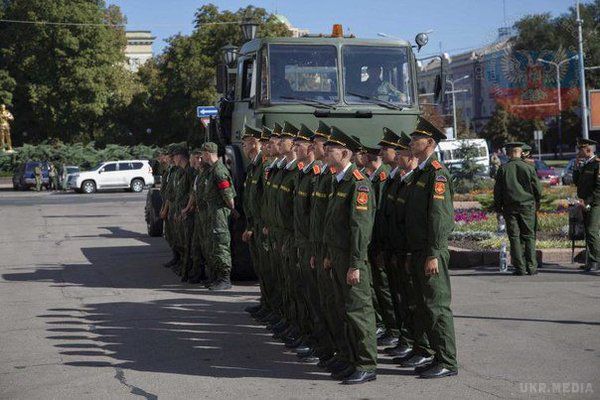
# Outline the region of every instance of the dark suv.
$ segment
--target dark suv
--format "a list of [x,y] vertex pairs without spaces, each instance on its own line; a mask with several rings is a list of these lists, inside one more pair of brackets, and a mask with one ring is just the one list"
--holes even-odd
[[26,190],[30,188],[35,187],[35,167],[40,166],[42,167],[42,186],[48,189],[49,187],[49,169],[47,161],[43,163],[39,162],[27,162],[18,166],[15,171],[12,178],[13,182],[13,188],[16,190]]

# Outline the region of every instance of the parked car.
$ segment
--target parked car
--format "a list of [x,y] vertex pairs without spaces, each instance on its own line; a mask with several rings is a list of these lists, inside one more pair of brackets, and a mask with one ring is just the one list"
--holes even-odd
[[141,192],[144,188],[154,184],[154,179],[150,165],[148,160],[124,160],[120,161],[110,161],[101,163],[89,171],[76,173],[71,180],[70,185],[75,191],[88,194],[93,193],[98,190],[115,189],[127,189],[136,192]]
[[557,173],[553,167],[550,167],[541,160],[535,160],[535,167],[537,174],[538,178],[543,182],[552,185],[558,185],[560,181],[559,177]]
[[[74,188],[70,186],[70,184],[74,184],[75,178],[77,174],[81,171],[79,166],[65,166],[66,172],[67,173],[66,178],[66,189],[72,189]],[[62,171],[60,171],[60,175],[59,175],[61,182],[60,181],[61,188],[63,184],[62,179]]]
[[569,161],[567,165],[563,170],[561,174],[561,178],[563,186],[564,185],[569,185],[573,184],[573,170],[575,165],[576,159],[574,158]]
[[38,165],[42,167],[42,186],[48,189],[49,187],[49,176],[48,174],[49,170],[47,162],[27,162],[18,166],[15,170],[12,177],[13,187],[16,190],[26,190],[35,187],[35,169]]

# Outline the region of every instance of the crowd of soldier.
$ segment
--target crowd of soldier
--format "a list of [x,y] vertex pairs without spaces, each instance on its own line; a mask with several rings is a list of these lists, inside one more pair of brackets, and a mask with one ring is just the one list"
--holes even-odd
[[242,139],[243,150],[249,161],[244,188],[244,211],[248,224],[242,239],[249,244],[261,291],[260,303],[247,309],[257,320],[266,323],[276,338],[295,351],[301,362],[315,363],[344,384],[362,383],[376,379],[377,346],[390,346],[385,349],[400,366],[413,369],[422,379],[456,375],[457,367],[448,265],[449,259],[447,240],[454,224],[451,181],[448,171],[436,158],[434,149],[445,135],[424,119],[420,119],[412,135],[398,134],[386,128],[377,149],[369,147],[338,129],[321,123],[314,131],[303,124],[299,129],[289,123],[258,129],[247,126]]

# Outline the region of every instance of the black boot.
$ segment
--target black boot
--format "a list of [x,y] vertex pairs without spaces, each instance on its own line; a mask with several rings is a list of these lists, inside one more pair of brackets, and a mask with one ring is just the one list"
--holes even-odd
[[230,278],[222,278],[218,279],[207,288],[210,290],[214,290],[212,291],[219,290],[227,290],[232,288],[232,285],[229,279]]

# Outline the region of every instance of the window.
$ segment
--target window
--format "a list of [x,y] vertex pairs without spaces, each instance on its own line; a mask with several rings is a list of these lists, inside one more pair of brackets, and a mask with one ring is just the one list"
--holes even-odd
[[345,96],[346,101],[352,104],[368,103],[370,98],[382,100],[399,104],[412,104],[411,84],[408,52],[406,48],[392,47],[381,47],[350,45],[343,48],[343,66],[344,70]]
[[242,67],[242,75],[241,73],[242,81],[242,93],[241,100],[247,100],[253,98],[255,95],[255,86],[253,78],[255,70],[254,65],[255,64],[254,59],[248,59],[243,62]]
[[119,170],[122,171],[129,170],[133,169],[132,164],[128,162],[119,162]]
[[108,163],[110,164],[106,164],[103,168],[104,172],[111,172],[116,171],[116,168],[117,164],[115,163]]
[[132,162],[133,168],[131,169],[137,170],[141,169],[143,167],[143,163],[139,162],[134,162],[133,164]]
[[269,63],[268,70],[269,74],[268,87],[268,93],[271,101],[280,102],[294,102],[294,100],[315,100],[330,103],[338,102],[337,67],[337,52],[335,46],[270,45],[269,50]]

